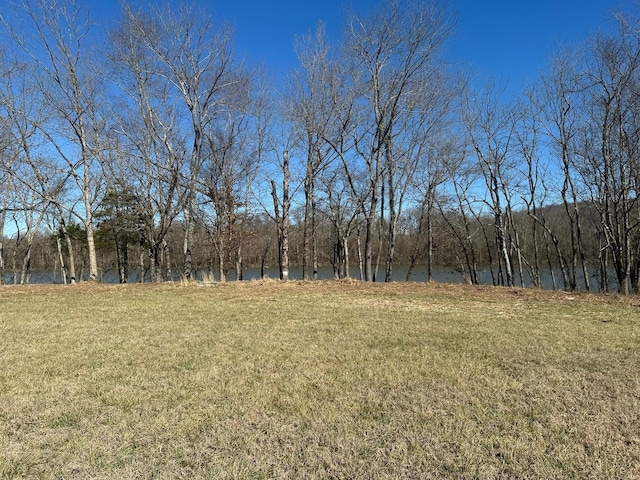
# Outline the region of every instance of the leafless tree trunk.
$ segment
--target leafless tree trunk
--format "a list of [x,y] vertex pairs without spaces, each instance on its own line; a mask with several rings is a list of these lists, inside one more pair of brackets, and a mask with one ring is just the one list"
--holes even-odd
[[[5,171],[3,181],[4,185],[2,189],[2,207],[0,211],[0,285],[5,285],[5,245],[4,241],[6,216],[9,205],[9,197],[12,191],[11,176]],[[2,155],[2,149],[0,149],[0,155]]]
[[[0,120],[0,155],[0,182],[2,182],[1,192],[2,200],[0,211],[0,285],[5,285],[5,227],[7,211],[10,203],[10,197],[13,191],[11,170],[10,165],[13,163],[8,151],[9,135],[3,134],[8,128],[4,126],[2,120]],[[0,106],[0,112],[2,112],[1,104]]]
[[274,205],[274,216],[276,223],[277,231],[280,280],[287,281],[289,278],[289,243],[290,209],[289,184],[290,181],[289,158],[288,151],[284,150],[282,158],[282,171],[283,175],[282,188],[282,199],[278,199],[278,193],[275,181],[271,179],[271,193]]
[[63,262],[63,258],[61,255],[61,267],[68,271],[68,282],[71,284],[76,284],[77,279],[75,267],[75,256],[74,247],[70,236],[67,230],[66,223],[64,219],[62,209],[58,206],[56,206],[59,216],[59,231],[58,238],[61,237],[67,247],[68,259],[68,263]]
[[361,237],[361,232],[359,227],[357,230],[356,237],[358,257],[358,263],[360,275],[360,280],[365,280],[365,273],[363,256],[362,252]]

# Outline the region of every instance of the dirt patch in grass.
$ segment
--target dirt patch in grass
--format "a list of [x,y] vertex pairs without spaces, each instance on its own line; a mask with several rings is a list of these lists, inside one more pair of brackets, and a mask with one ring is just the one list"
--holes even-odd
[[0,478],[636,478],[640,477],[640,311],[637,297],[419,283],[303,282],[256,281],[224,284],[102,285],[7,287],[0,290]]

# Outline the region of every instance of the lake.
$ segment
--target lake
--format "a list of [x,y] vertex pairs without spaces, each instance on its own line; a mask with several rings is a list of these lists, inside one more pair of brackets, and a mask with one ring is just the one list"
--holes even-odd
[[[452,269],[443,267],[435,267],[433,271],[433,281],[444,283],[465,283],[463,276]],[[31,272],[30,284],[43,284],[61,283],[61,277],[59,273],[54,276],[51,272]],[[392,281],[405,281],[408,266],[399,265],[393,269]],[[423,282],[427,280],[427,272],[425,267],[415,267],[410,281]],[[243,273],[243,280],[255,280],[260,279],[260,268],[246,268]],[[101,281],[105,283],[118,283],[118,276],[116,271],[103,271],[101,275]],[[550,270],[546,269],[541,272],[542,287],[546,289],[552,289],[553,284]],[[479,283],[488,285],[492,284],[491,271],[487,268],[479,270]],[[334,278],[333,269],[329,267],[320,267],[318,273],[318,278],[322,280]],[[598,291],[600,287],[598,272],[595,268],[591,276],[591,291]],[[290,280],[302,280],[302,269],[298,267],[291,267],[289,274]],[[279,272],[277,267],[265,268],[265,278],[279,279]],[[131,270],[128,279],[130,283],[140,283],[140,271]],[[560,270],[554,271],[557,287],[562,288],[562,278]],[[360,279],[359,268],[351,268],[351,278]],[[13,275],[9,271],[5,276],[5,283],[10,284],[14,283]],[[524,286],[529,287],[533,286],[530,276],[525,273]],[[380,268],[378,276],[379,282],[384,280],[384,268]],[[578,274],[578,286],[583,284],[581,270]],[[516,274],[515,285],[520,286],[520,276]],[[195,276],[200,280],[203,276],[197,271]],[[617,288],[614,281],[610,287],[613,291]],[[235,273],[230,275],[229,280],[235,280]],[[174,275],[174,280],[180,280],[179,275]],[[615,274],[611,271],[611,278],[615,280]],[[148,274],[144,281],[150,281]],[[208,278],[208,271],[203,277]],[[215,280],[219,278],[214,275]]]

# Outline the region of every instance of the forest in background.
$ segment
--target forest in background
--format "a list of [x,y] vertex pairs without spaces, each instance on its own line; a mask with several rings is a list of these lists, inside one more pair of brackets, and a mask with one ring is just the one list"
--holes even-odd
[[596,35],[577,45],[553,52],[539,79],[512,97],[500,81],[479,78],[446,60],[446,47],[457,27],[451,6],[437,1],[392,0],[365,14],[347,14],[340,42],[330,42],[323,27],[295,39],[299,66],[277,83],[262,66],[248,65],[234,55],[232,28],[194,4],[155,6],[122,3],[119,18],[110,25],[98,25],[81,1],[25,0],[0,15],[0,278],[28,284],[31,271],[56,271],[62,283],[101,279],[101,272],[114,269],[123,283],[134,269],[143,270],[150,281],[242,278],[243,268],[278,265],[281,280],[288,280],[291,266],[300,266],[304,279],[315,279],[321,266],[332,266],[335,277],[391,281],[396,266],[426,266],[428,280],[436,267],[449,267],[471,283],[480,283],[480,272],[487,268],[495,285],[541,284],[544,271],[554,271],[553,288],[640,293],[640,210],[637,200],[640,177],[640,24],[631,13],[615,15],[617,33]]

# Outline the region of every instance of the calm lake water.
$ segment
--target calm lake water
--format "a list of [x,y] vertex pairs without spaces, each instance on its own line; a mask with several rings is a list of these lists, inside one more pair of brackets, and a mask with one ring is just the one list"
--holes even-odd
[[[452,269],[438,267],[433,269],[433,281],[447,283],[465,283],[463,276]],[[50,272],[32,272],[30,279],[30,284],[42,284],[61,283],[61,274],[54,275]],[[423,282],[427,280],[426,267],[416,267],[413,272],[410,281]],[[395,266],[393,272],[392,281],[405,281],[408,266]],[[243,271],[243,280],[255,280],[260,279],[260,268],[248,268]],[[105,283],[118,283],[118,272],[112,271],[101,272],[101,281]],[[550,270],[544,270],[541,275],[543,288],[548,289],[553,289],[552,276]],[[479,280],[481,284],[492,285],[492,279],[490,269],[480,269],[479,274]],[[318,279],[333,279],[334,275],[331,267],[321,267],[318,272]],[[302,280],[302,268],[290,268],[289,278],[293,280]],[[591,291],[598,291],[600,287],[597,271],[594,271],[591,280]],[[265,268],[265,274],[267,278],[275,279],[279,278],[278,268]],[[129,275],[128,282],[133,283],[140,283],[140,271],[132,271]],[[562,277],[560,271],[554,271],[557,288],[562,288]],[[353,267],[350,272],[353,279],[360,279],[359,269]],[[14,283],[13,275],[5,272],[5,283],[10,284]],[[531,278],[525,273],[524,286],[529,287],[533,286]],[[378,274],[377,281],[383,281],[385,272],[382,267]],[[581,272],[579,272],[578,283],[579,288],[583,283]],[[520,286],[520,277],[516,275],[515,285]],[[197,271],[197,278],[201,279],[203,275]],[[204,278],[209,278],[208,272],[204,272]],[[616,290],[616,284],[610,286],[612,290]],[[228,280],[235,280],[234,273]],[[612,271],[611,278],[616,278]],[[147,274],[145,281],[150,281]],[[180,280],[177,275],[174,280]],[[217,274],[213,277],[218,280]]]

